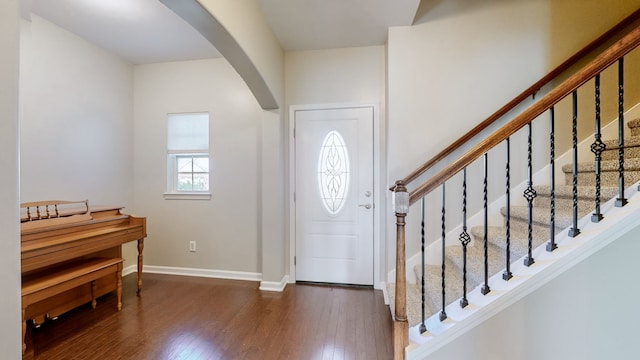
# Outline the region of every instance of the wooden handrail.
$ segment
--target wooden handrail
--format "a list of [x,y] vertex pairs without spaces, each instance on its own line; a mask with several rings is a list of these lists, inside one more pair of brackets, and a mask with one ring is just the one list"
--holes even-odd
[[638,26],[592,61],[588,65],[555,88],[537,102],[468,151],[463,155],[429,179],[410,193],[410,204],[412,204],[430,192],[494,147],[502,142],[521,128],[529,123],[556,104],[575,90],[640,45],[640,26]]
[[[590,53],[600,47],[637,21],[640,21],[640,9],[638,9],[599,37],[577,52],[550,72],[521,93],[494,113],[473,128],[408,175],[402,181],[406,184],[410,183],[454,151],[459,148],[492,124],[517,106],[530,96],[534,95],[544,86],[549,83],[584,58]],[[395,185],[389,189],[393,192]]]

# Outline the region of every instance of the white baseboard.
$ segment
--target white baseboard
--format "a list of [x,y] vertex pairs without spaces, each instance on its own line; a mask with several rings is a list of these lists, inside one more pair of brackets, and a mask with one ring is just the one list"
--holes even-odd
[[381,289],[383,292],[383,296],[385,305],[390,305],[390,297],[387,290],[387,283],[385,282],[381,282],[380,287],[381,285]]
[[[148,265],[143,265],[143,273],[151,273],[173,275],[201,277],[238,280],[253,281],[261,281],[262,277],[261,273],[242,272],[221,270],[204,269],[177,267],[160,266]],[[127,267],[127,271],[133,267],[131,272],[135,272],[136,265]]]
[[282,292],[286,286],[289,280],[289,276],[285,275],[281,280],[280,282],[262,281],[261,281],[259,289],[263,291],[269,291]]
[[133,273],[137,273],[137,265],[133,264],[135,265],[132,265],[128,266],[123,269],[122,276],[126,276]]
[[[262,281],[262,273],[239,272],[220,270],[189,268],[147,265],[143,265],[143,273],[150,273],[171,275],[188,276],[213,278],[239,280],[252,281],[260,281],[259,289],[263,291],[271,291],[282,292],[289,281],[289,276],[285,275],[279,282],[266,281]],[[137,272],[137,265],[133,264],[123,269],[123,276]]]

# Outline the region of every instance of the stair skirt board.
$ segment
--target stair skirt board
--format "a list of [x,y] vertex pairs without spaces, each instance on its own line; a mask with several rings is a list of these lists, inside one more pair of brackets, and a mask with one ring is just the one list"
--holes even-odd
[[[640,224],[640,194],[637,190],[638,183],[626,189],[625,195],[629,201],[625,207],[615,207],[615,198],[601,205],[605,218],[598,223],[591,222],[589,214],[578,221],[581,234],[574,238],[569,237],[566,229],[557,234],[558,248],[552,252],[547,252],[544,244],[532,251],[535,262],[530,268],[523,265],[524,257],[514,260],[512,267],[513,278],[508,281],[503,281],[501,271],[489,279],[490,292],[483,296],[480,291],[481,286],[470,288],[467,297],[470,304],[463,310],[456,300],[445,308],[448,318],[441,323],[437,312],[427,319],[426,324],[428,331],[424,334],[419,334],[419,326],[411,326],[409,333],[411,344],[407,350],[407,359],[422,359],[461,335],[532,292],[635,228]],[[419,346],[428,342],[430,346]]]

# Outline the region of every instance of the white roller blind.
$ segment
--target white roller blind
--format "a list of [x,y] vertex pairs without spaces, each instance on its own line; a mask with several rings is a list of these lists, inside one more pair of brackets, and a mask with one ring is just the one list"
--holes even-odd
[[182,114],[168,114],[168,134],[167,145],[169,151],[184,150],[206,150],[209,146],[209,113],[184,113]]

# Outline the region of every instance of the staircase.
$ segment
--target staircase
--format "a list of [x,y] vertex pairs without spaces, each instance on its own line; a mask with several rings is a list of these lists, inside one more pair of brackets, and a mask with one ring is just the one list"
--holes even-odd
[[[463,249],[459,244],[446,247],[445,272],[446,284],[445,292],[447,305],[457,301],[463,297]],[[533,248],[548,243],[550,231],[550,188],[547,184],[534,186],[537,193],[533,209]],[[607,149],[602,153],[601,171],[601,202],[604,203],[618,195],[618,139],[604,140]],[[484,283],[484,228],[480,226],[470,228],[470,233],[473,240],[467,248],[467,287],[469,291]],[[573,206],[572,173],[571,163],[561,166],[565,176],[565,185],[555,187],[555,219],[556,233],[571,227]],[[528,254],[528,206],[512,206],[510,213],[510,252],[512,262]],[[593,212],[595,202],[594,169],[594,162],[592,158],[578,164],[578,218],[586,216]],[[640,118],[627,122],[630,135],[625,141],[625,184],[633,184],[640,181]],[[425,280],[425,315],[427,319],[442,309],[442,270],[441,265],[426,264],[424,268]],[[506,226],[489,226],[488,231],[488,254],[489,276],[501,273],[505,270],[506,256]],[[421,323],[421,301],[420,284],[408,284],[407,289],[407,315],[410,328]],[[422,265],[415,265],[413,269],[417,280],[422,278]],[[388,284],[386,289],[391,299],[394,297],[394,284]],[[504,206],[500,212],[504,216],[507,210]],[[389,302],[393,313],[393,301]]]
[[[640,196],[634,184],[640,180],[640,118],[627,122],[628,131],[624,131],[624,62],[626,56],[640,45],[640,25],[635,25],[623,37],[536,102],[452,161],[448,157],[514,106],[527,94],[534,94],[540,87],[536,84],[393,186],[396,223],[396,282],[387,288],[394,319],[394,359],[421,358],[437,347],[462,334],[530,293],[535,289],[618,238],[637,228],[640,221]],[[424,240],[441,238],[429,247],[429,255],[441,251],[440,264],[433,265],[433,261],[413,267],[419,285],[407,284],[406,272],[405,242],[417,239],[406,239],[406,227],[420,228],[419,224],[406,222],[408,210],[420,200],[431,216],[441,207],[441,232],[432,226],[424,226],[426,212],[422,211],[422,259],[425,255]],[[610,67],[615,68],[618,85],[617,108],[620,121],[616,122],[618,138],[601,141],[601,74]],[[565,98],[572,102],[572,132],[557,136],[573,136],[572,160],[560,165],[555,155],[555,106]],[[579,90],[594,92],[594,113],[585,118],[596,119],[593,143],[587,145],[595,155],[578,157],[577,133]],[[538,123],[549,118],[550,137],[547,144],[536,138],[536,149],[547,146],[550,151],[549,186],[534,180],[532,158],[532,122]],[[471,173],[470,179],[483,182],[483,226],[467,228],[467,167],[484,157],[482,174]],[[504,218],[503,226],[489,226],[488,181],[502,181],[506,178],[506,203],[500,211]],[[510,162],[526,161],[528,173],[523,193],[510,186]],[[495,148],[506,143],[506,173],[504,177],[488,170],[487,164]],[[527,130],[527,145],[526,158],[510,159],[510,137]],[[445,234],[445,214],[463,219],[458,242],[456,231]],[[447,161],[443,168],[419,185],[412,184],[436,163]],[[463,205],[461,213],[452,214],[445,209],[452,200],[444,198],[455,193]],[[457,191],[444,186],[455,176],[461,176],[463,186]],[[559,164],[565,174],[564,185],[559,185],[555,174]],[[520,206],[509,200],[524,196],[528,205]],[[620,149],[618,144],[623,132],[629,133]],[[538,82],[546,84],[554,77],[550,74]],[[439,205],[433,196],[442,191]],[[581,88],[589,81],[595,86]],[[563,116],[559,121],[567,121],[571,116]]]

